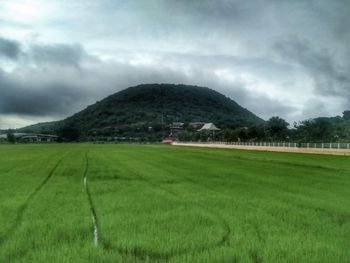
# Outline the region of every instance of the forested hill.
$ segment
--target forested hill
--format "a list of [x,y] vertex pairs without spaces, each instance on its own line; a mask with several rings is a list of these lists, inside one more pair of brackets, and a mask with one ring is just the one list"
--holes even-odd
[[263,123],[264,121],[229,98],[211,89],[203,87],[183,85],[165,84],[146,84],[128,88],[112,95],[94,104],[64,120],[52,123],[45,123],[34,125],[21,129],[22,131],[33,132],[54,132],[63,127],[68,126],[73,126],[80,130],[84,135],[103,134],[123,134],[129,131],[144,131],[150,126],[163,126],[175,121],[187,123],[192,122],[213,122],[219,126],[223,126],[240,127]]

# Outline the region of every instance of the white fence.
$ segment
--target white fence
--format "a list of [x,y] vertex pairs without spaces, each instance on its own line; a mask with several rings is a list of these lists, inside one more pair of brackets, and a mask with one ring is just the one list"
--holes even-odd
[[[281,147],[296,148],[317,149],[345,149],[350,150],[350,143],[305,143],[283,142],[224,142],[216,141],[214,142],[199,142],[197,143],[203,144],[213,144],[234,145],[251,146],[272,147]],[[196,143],[197,142],[190,142],[192,143]]]

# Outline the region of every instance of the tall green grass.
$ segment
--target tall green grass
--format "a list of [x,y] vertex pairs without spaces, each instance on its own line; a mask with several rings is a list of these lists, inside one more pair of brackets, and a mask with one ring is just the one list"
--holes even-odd
[[[53,145],[30,145],[0,146],[0,262],[350,262],[350,158],[341,156],[312,155],[217,149],[207,149],[167,146],[63,144]],[[97,248],[93,242],[92,208],[96,214],[99,237]],[[84,175],[87,179],[89,197],[83,182]]]

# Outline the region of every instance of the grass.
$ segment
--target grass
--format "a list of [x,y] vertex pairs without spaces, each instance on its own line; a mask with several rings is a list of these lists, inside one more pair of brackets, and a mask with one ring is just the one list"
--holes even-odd
[[[194,148],[150,145],[124,145],[53,144],[49,145],[0,145],[0,262],[234,262],[350,262],[350,157],[341,156],[313,155],[234,150]],[[95,212],[98,229],[98,246],[94,245],[93,226],[91,216]],[[88,189],[84,188],[83,177],[86,176]]]

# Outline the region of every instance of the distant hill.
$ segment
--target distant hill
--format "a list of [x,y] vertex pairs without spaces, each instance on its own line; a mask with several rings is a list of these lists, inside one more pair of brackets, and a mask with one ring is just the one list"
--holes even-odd
[[18,132],[33,133],[44,133],[42,134],[49,133],[57,133],[57,130],[63,126],[64,124],[64,120],[60,120],[62,121],[45,122],[31,125],[15,130]]
[[203,87],[183,85],[163,84],[143,84],[120,91],[94,104],[66,119],[61,121],[36,124],[20,129],[23,132],[50,133],[57,133],[60,129],[72,127],[78,130],[84,136],[92,136],[96,135],[101,136],[121,136],[126,134],[129,136],[135,136],[149,131],[150,126],[154,132],[162,132],[168,124],[175,121],[187,123],[194,122],[212,122],[219,126],[240,127],[263,123],[264,121],[229,98],[211,89]]

